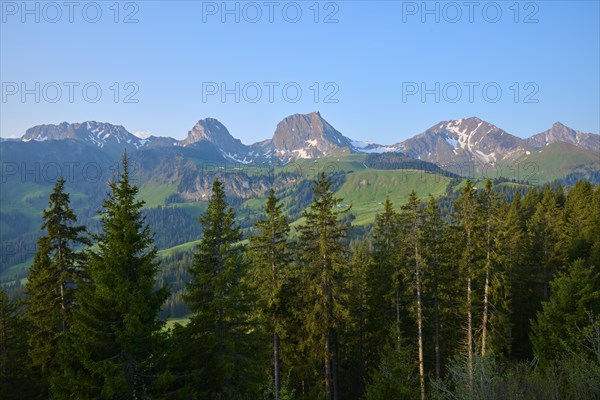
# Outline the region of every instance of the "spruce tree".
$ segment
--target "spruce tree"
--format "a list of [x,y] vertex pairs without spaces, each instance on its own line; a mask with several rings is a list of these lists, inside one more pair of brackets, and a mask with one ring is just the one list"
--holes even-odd
[[369,317],[367,321],[369,332],[367,358],[371,364],[375,363],[385,344],[389,330],[393,327],[397,331],[397,336],[401,338],[401,302],[400,257],[401,247],[398,215],[395,211],[392,203],[388,196],[385,201],[383,211],[376,215],[373,242],[372,260],[367,271],[367,301],[369,312]]
[[200,218],[202,229],[202,236],[195,253],[193,266],[190,270],[191,279],[187,287],[187,293],[184,298],[193,314],[186,328],[191,342],[187,344],[190,357],[188,362],[191,373],[187,386],[194,395],[200,398],[225,398],[230,399],[257,398],[260,383],[252,357],[254,341],[248,319],[250,312],[249,294],[244,284],[244,276],[248,266],[245,257],[245,247],[241,244],[242,234],[235,221],[234,211],[227,203],[223,185],[217,178],[213,183],[212,192],[206,211]]
[[546,187],[541,200],[536,206],[535,211],[527,223],[529,237],[528,242],[529,246],[528,253],[530,257],[530,263],[536,271],[537,279],[542,289],[542,298],[547,301],[550,296],[550,288],[549,283],[557,273],[565,271],[567,263],[569,244],[565,229],[563,210],[560,206],[556,194],[553,193],[550,188]]
[[423,308],[423,262],[421,242],[422,242],[422,219],[420,207],[420,202],[414,190],[410,192],[406,205],[402,205],[400,217],[403,237],[403,243],[405,247],[404,262],[408,270],[406,276],[408,282],[407,286],[414,292],[414,307],[410,308],[414,310],[414,316],[417,323],[417,344],[419,371],[420,393],[422,400],[425,400],[425,374],[424,357]]
[[338,400],[340,396],[338,381],[338,342],[337,333],[342,320],[348,311],[344,308],[343,277],[347,269],[347,259],[344,242],[348,228],[340,223],[338,215],[348,210],[336,211],[342,199],[336,198],[331,190],[331,180],[322,173],[314,183],[313,193],[314,197],[309,209],[303,212],[305,221],[299,228],[299,255],[302,271],[304,288],[308,306],[304,313],[308,334],[307,342],[316,360],[320,359],[324,366],[323,370],[324,396],[327,400]]
[[87,270],[89,274],[89,282],[82,284],[77,293],[78,308],[75,313],[68,340],[61,350],[61,360],[67,371],[67,379],[55,379],[52,383],[56,398],[151,398],[153,393],[156,373],[156,350],[159,344],[163,322],[158,319],[158,314],[169,293],[166,288],[155,289],[155,278],[159,265],[155,260],[157,251],[150,230],[141,214],[143,202],[135,199],[139,189],[130,183],[126,153],[123,157],[123,170],[117,180],[109,183],[110,191],[100,214],[102,225],[102,232],[95,236],[96,248],[88,253]]
[[83,277],[84,272],[81,264],[84,258],[82,253],[76,248],[91,243],[85,235],[86,227],[75,225],[76,217],[70,206],[69,194],[64,191],[65,180],[61,178],[56,181],[53,191],[49,197],[48,209],[43,210],[41,229],[47,233],[38,240],[38,246],[26,285],[27,303],[26,315],[32,326],[32,331],[29,339],[32,364],[40,375],[43,397],[49,397],[49,382],[51,378],[63,375],[64,371],[59,367],[57,357],[58,347],[65,338],[71,325],[76,287]]
[[491,304],[492,296],[492,287],[497,278],[495,269],[497,256],[496,245],[494,238],[497,230],[498,220],[498,201],[496,196],[492,191],[492,184],[490,179],[487,179],[485,188],[481,193],[479,197],[483,227],[483,249],[485,260],[484,270],[483,309],[481,336],[481,355],[485,356],[489,341],[488,334],[489,320],[494,308],[493,304]]
[[350,247],[351,253],[350,269],[344,282],[349,316],[340,335],[343,340],[341,354],[343,358],[340,364],[347,373],[344,377],[343,386],[348,388],[344,397],[360,398],[363,392],[369,366],[366,354],[367,322],[369,315],[367,299],[367,272],[371,266],[372,260],[370,253],[370,244],[368,239],[364,238],[352,242]]
[[551,282],[551,295],[549,300],[543,303],[542,310],[538,312],[536,320],[532,322],[531,339],[534,348],[534,352],[544,364],[557,359],[572,352],[589,357],[598,362],[596,353],[589,347],[585,337],[587,328],[598,315],[600,308],[600,274],[586,266],[584,260],[577,260],[568,271]]
[[249,281],[258,296],[258,307],[262,320],[266,322],[267,328],[273,338],[272,360],[273,364],[273,389],[274,399],[279,399],[281,388],[281,367],[280,344],[281,335],[285,335],[284,313],[288,307],[289,295],[285,291],[286,282],[292,258],[292,254],[290,250],[289,232],[290,228],[287,219],[282,210],[283,205],[278,200],[273,189],[271,189],[267,199],[265,217],[254,224],[255,234],[249,237],[250,245],[250,256],[252,263]]
[[479,240],[481,233],[481,216],[477,201],[476,189],[468,178],[460,196],[454,205],[455,209],[454,219],[458,222],[460,237],[461,255],[458,261],[459,267],[465,283],[466,300],[465,305],[467,320],[465,329],[466,333],[466,339],[468,362],[469,381],[472,385],[473,373],[473,355],[475,342],[474,335],[474,319],[473,317],[474,305],[473,283],[479,268],[480,250],[480,245]]
[[597,210],[600,206],[594,202],[594,190],[591,183],[582,181],[578,181],[575,185],[569,192],[565,202],[564,212],[565,222],[565,230],[568,235],[569,249],[569,260],[574,261],[579,258],[587,261],[590,257],[593,244],[595,239],[594,234],[598,232],[595,226],[598,222],[594,217],[598,214]]
[[423,240],[423,260],[430,272],[433,310],[435,368],[435,379],[439,380],[441,377],[441,351],[440,312],[440,279],[442,276],[442,261],[443,245],[442,247],[444,225],[439,213],[439,210],[434,197],[430,195],[428,203],[423,216],[423,234],[421,240]]

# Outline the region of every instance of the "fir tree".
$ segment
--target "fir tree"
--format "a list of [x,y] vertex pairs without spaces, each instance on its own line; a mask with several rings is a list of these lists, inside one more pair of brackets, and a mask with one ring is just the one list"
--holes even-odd
[[403,207],[400,215],[403,237],[403,241],[405,248],[405,262],[408,269],[407,275],[408,285],[414,291],[414,312],[417,325],[417,344],[419,371],[420,390],[421,400],[425,400],[425,378],[424,355],[423,310],[423,290],[422,286],[423,278],[423,264],[421,243],[422,239],[422,226],[420,206],[420,202],[414,190],[409,195],[407,202]]
[[458,223],[461,240],[460,244],[462,249],[459,261],[459,267],[465,280],[466,304],[465,302],[467,319],[466,328],[466,341],[468,356],[468,366],[470,381],[472,385],[473,371],[474,333],[473,304],[474,306],[473,289],[473,281],[479,267],[480,249],[478,239],[481,233],[480,221],[480,211],[477,202],[476,190],[471,181],[467,179],[465,186],[461,191],[461,195],[455,204],[455,208],[456,212],[454,218]]
[[488,345],[488,328],[490,315],[494,307],[491,303],[492,287],[497,278],[494,270],[496,263],[496,244],[493,239],[497,228],[497,220],[498,208],[497,199],[492,190],[492,184],[490,178],[486,182],[485,190],[480,195],[479,200],[483,221],[483,250],[485,259],[484,272],[484,286],[483,309],[481,336],[481,355],[485,356]]
[[110,191],[101,212],[102,232],[95,237],[97,248],[88,254],[87,270],[89,274],[89,282],[78,289],[77,296],[79,306],[74,315],[74,321],[66,344],[61,350],[61,360],[67,371],[67,379],[55,379],[52,384],[56,398],[150,398],[154,389],[156,356],[163,322],[158,319],[158,312],[169,294],[166,288],[155,289],[155,277],[159,266],[155,260],[157,251],[150,230],[141,214],[143,202],[135,199],[139,189],[130,183],[127,158],[123,155],[123,171],[117,180],[109,183]]
[[586,328],[598,315],[600,308],[600,275],[586,266],[583,260],[577,260],[567,273],[558,277],[550,283],[552,293],[549,300],[543,303],[541,311],[537,313],[537,318],[532,324],[531,339],[535,353],[543,363],[556,359],[571,352],[575,352],[596,358],[598,354],[593,354],[585,345]]
[[393,205],[388,196],[385,201],[383,211],[376,216],[373,241],[372,261],[367,272],[367,301],[369,312],[368,324],[369,338],[369,350],[367,355],[370,363],[375,362],[387,339],[387,332],[394,326],[399,338],[401,334],[401,307],[400,254],[401,248],[398,215],[394,210]]
[[184,298],[193,314],[186,328],[190,342],[188,363],[191,373],[188,383],[189,390],[200,398],[256,398],[259,392],[260,384],[252,356],[254,341],[248,319],[250,312],[250,306],[247,289],[244,284],[244,277],[247,267],[244,246],[240,244],[243,236],[235,222],[234,210],[227,203],[223,185],[218,179],[213,182],[212,194],[206,211],[200,218],[203,233],[195,254],[193,266],[190,270],[191,279],[187,286],[188,292]]
[[339,358],[337,332],[341,322],[347,311],[343,306],[343,277],[347,268],[347,260],[344,241],[348,227],[342,226],[339,220],[339,214],[348,211],[336,211],[341,199],[336,198],[331,190],[331,181],[323,172],[314,183],[314,199],[308,210],[303,213],[305,221],[299,228],[299,255],[304,281],[305,295],[308,299],[309,306],[304,315],[309,336],[307,340],[314,356],[324,363],[324,391],[326,400],[336,400],[340,398],[339,389],[338,362]]
[[441,339],[440,324],[440,282],[441,268],[442,264],[441,259],[443,249],[442,244],[443,236],[443,225],[436,202],[433,196],[430,196],[423,218],[423,234],[421,239],[424,241],[423,250],[423,260],[430,272],[433,309],[434,341],[435,363],[435,379],[439,380],[441,377],[441,347],[440,343]]
[[529,238],[528,238],[530,262],[537,272],[537,279],[542,287],[542,295],[545,300],[549,299],[550,293],[549,283],[558,272],[564,272],[567,262],[567,256],[569,244],[565,229],[563,211],[559,204],[557,196],[546,186],[541,200],[536,206],[535,211],[527,223]]
[[85,274],[82,268],[83,254],[77,251],[77,247],[90,244],[89,239],[85,236],[86,228],[82,226],[75,226],[76,217],[70,206],[69,194],[64,192],[65,180],[61,178],[56,181],[53,191],[50,195],[48,206],[43,212],[41,229],[47,233],[38,240],[38,246],[26,285],[27,305],[26,315],[32,326],[32,332],[29,339],[31,360],[40,375],[43,397],[49,397],[49,382],[51,378],[61,376],[64,372],[58,365],[57,355],[58,347],[65,338],[71,325],[76,287]]
[[291,260],[290,244],[288,236],[290,228],[287,219],[281,210],[283,206],[278,200],[272,188],[268,195],[265,213],[265,218],[258,221],[254,224],[255,230],[255,235],[249,237],[250,245],[250,256],[253,262],[249,281],[258,294],[258,306],[262,319],[267,322],[268,331],[273,335],[273,350],[272,354],[273,366],[273,383],[274,399],[278,400],[281,389],[281,370],[280,341],[281,335],[285,336],[283,314],[288,307],[289,295],[285,293],[286,276],[288,276]]
[[351,258],[350,269],[345,281],[346,300],[349,316],[340,335],[344,339],[342,355],[343,359],[340,363],[344,370],[347,371],[343,387],[347,387],[345,398],[353,394],[355,398],[359,398],[363,393],[369,367],[366,355],[366,340],[368,333],[367,321],[369,314],[367,299],[367,272],[371,266],[372,260],[370,253],[370,242],[366,239],[351,242]]
[[498,231],[495,237],[498,264],[497,279],[494,292],[495,306],[495,312],[490,320],[491,329],[495,332],[492,345],[496,354],[522,359],[530,356],[529,333],[529,320],[535,313],[535,306],[531,300],[533,293],[533,276],[530,266],[526,261],[527,236],[523,206],[520,193],[517,191],[510,206],[504,203],[498,209],[502,219],[499,223]]

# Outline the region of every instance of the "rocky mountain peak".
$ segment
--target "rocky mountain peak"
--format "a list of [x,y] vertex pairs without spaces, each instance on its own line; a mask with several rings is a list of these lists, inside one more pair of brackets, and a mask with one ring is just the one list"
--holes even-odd
[[188,146],[193,145],[202,141],[206,141],[212,144],[220,150],[224,156],[235,161],[246,162],[246,155],[249,151],[248,146],[244,145],[240,140],[233,137],[222,123],[216,119],[212,118],[206,118],[198,121],[188,133],[186,139],[177,143],[182,146]]
[[326,121],[318,111],[307,114],[294,114],[285,118],[279,122],[274,133],[272,141],[277,154],[285,158],[313,158],[338,153],[351,151],[352,143],[350,139],[344,136]]
[[558,142],[562,142],[574,145],[581,148],[594,151],[600,151],[600,135],[577,131],[557,121],[553,124],[551,128],[545,131],[532,136],[527,139],[528,144],[536,148],[542,148],[552,143]]

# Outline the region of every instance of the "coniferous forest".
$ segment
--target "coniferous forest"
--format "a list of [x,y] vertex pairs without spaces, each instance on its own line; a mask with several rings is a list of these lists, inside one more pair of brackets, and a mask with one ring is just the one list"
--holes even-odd
[[[210,199],[195,228],[186,227],[186,236],[200,231],[192,255],[159,259],[153,235],[157,228],[148,224],[124,155],[121,173],[112,181],[98,217],[99,233],[93,234],[78,224],[64,180],[58,178],[43,213],[42,232],[22,300],[10,298],[3,288],[0,294],[0,396],[4,399],[363,399],[600,399],[600,187],[581,180],[568,187],[548,186],[506,194],[494,190],[491,180],[478,189],[469,179],[462,183],[454,199],[419,198],[413,191],[404,205],[386,198],[371,230],[352,232],[352,207],[336,197],[331,176],[321,174],[313,181],[311,202],[294,226],[273,189],[251,229],[242,231],[220,181],[215,178]],[[186,323],[167,324],[164,317],[171,310],[185,310],[189,317]],[[174,271],[175,279],[165,279],[166,271]]]

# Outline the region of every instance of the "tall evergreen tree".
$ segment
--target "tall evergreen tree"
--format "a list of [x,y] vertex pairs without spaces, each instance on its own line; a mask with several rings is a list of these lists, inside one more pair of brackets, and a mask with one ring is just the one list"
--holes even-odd
[[422,240],[422,218],[420,208],[420,202],[414,190],[410,192],[406,205],[402,206],[402,211],[400,215],[403,237],[403,242],[405,246],[405,262],[408,269],[407,276],[409,284],[407,286],[414,290],[414,312],[417,325],[417,342],[419,373],[420,391],[421,399],[425,400],[424,332],[423,334],[423,290],[422,286],[423,276],[423,264],[422,249],[420,245]]
[[338,381],[338,343],[337,332],[341,322],[347,312],[343,306],[343,277],[347,269],[347,260],[344,242],[348,228],[342,225],[339,220],[339,214],[348,211],[336,211],[341,199],[336,198],[331,190],[331,180],[322,173],[314,183],[314,198],[308,210],[304,211],[305,222],[299,228],[299,256],[304,277],[304,285],[310,306],[305,310],[305,319],[309,336],[307,340],[316,358],[321,359],[324,364],[324,391],[326,400],[338,400],[340,396]]
[[245,257],[245,247],[241,244],[242,234],[235,222],[234,210],[227,203],[223,185],[217,178],[213,183],[212,192],[206,211],[200,218],[202,229],[202,236],[195,253],[194,262],[190,271],[191,279],[187,286],[188,292],[184,298],[192,313],[187,329],[190,342],[188,365],[192,373],[188,382],[189,391],[199,398],[225,398],[230,399],[257,398],[261,382],[258,377],[252,356],[254,341],[251,327],[248,320],[250,312],[249,293],[244,284],[244,275],[248,266]]
[[466,303],[465,302],[467,319],[466,326],[466,341],[468,356],[468,361],[469,381],[472,385],[473,372],[474,330],[473,307],[474,303],[473,292],[473,283],[475,275],[478,269],[480,254],[480,250],[478,239],[481,233],[480,225],[481,221],[477,200],[476,189],[468,178],[465,185],[461,192],[461,196],[454,205],[456,212],[454,217],[457,222],[460,229],[462,252],[459,262],[459,268],[462,272],[465,281]]
[[537,279],[542,288],[542,293],[543,299],[548,300],[550,296],[550,288],[549,283],[558,272],[564,272],[567,264],[567,260],[569,244],[565,229],[563,210],[560,206],[556,194],[553,193],[550,188],[546,187],[541,200],[536,206],[535,211],[527,223],[529,237],[528,244],[530,245],[528,253],[530,257],[530,262],[537,271]]
[[588,261],[591,255],[593,243],[595,239],[594,234],[599,232],[595,231],[595,226],[599,221],[594,218],[598,213],[597,209],[600,208],[597,203],[594,203],[594,189],[590,182],[578,181],[575,185],[569,192],[565,202],[564,212],[565,220],[565,229],[568,236],[569,252],[569,260],[574,261],[580,258]]
[[494,240],[495,233],[497,229],[497,219],[498,207],[496,195],[492,191],[492,184],[490,179],[487,179],[485,188],[480,195],[479,200],[483,221],[483,250],[485,259],[484,272],[484,285],[483,310],[481,336],[481,355],[485,356],[488,345],[488,332],[489,320],[493,307],[491,303],[492,280],[496,278],[494,269],[496,262],[496,244]]
[[400,294],[401,290],[400,271],[400,256],[401,246],[398,216],[388,195],[385,201],[383,211],[376,216],[373,240],[372,262],[367,271],[367,301],[369,312],[369,316],[367,321],[369,334],[369,343],[367,355],[370,364],[374,364],[387,340],[387,334],[392,327],[397,331],[397,337],[401,337],[401,305]]
[[443,236],[443,225],[434,196],[430,196],[423,218],[423,234],[421,239],[424,241],[423,250],[423,259],[429,269],[431,278],[431,287],[433,307],[434,340],[435,366],[435,377],[438,381],[441,377],[441,347],[440,343],[441,339],[440,324],[440,282],[441,268],[442,264],[441,259],[443,249],[442,244]]
[[43,397],[49,398],[50,378],[63,375],[64,371],[58,366],[57,353],[60,343],[64,340],[71,325],[76,287],[84,275],[82,267],[83,254],[77,251],[77,247],[90,244],[89,239],[85,236],[86,228],[82,226],[75,226],[76,217],[70,206],[69,194],[64,191],[65,180],[61,178],[56,181],[53,191],[50,195],[47,209],[43,210],[41,229],[47,233],[38,240],[38,246],[26,285],[27,303],[26,315],[32,326],[32,332],[30,336],[30,357],[40,376]]
[[273,382],[274,400],[279,399],[281,388],[281,372],[280,339],[284,331],[284,322],[282,314],[286,310],[289,299],[285,292],[286,278],[289,273],[290,264],[292,260],[292,254],[290,250],[289,232],[290,228],[287,219],[282,210],[283,205],[278,200],[273,189],[271,189],[268,196],[264,218],[255,223],[255,234],[249,237],[250,245],[250,255],[252,264],[249,281],[258,294],[258,307],[263,321],[266,321],[267,327],[273,338],[273,349],[272,353],[273,367]]
[[[520,339],[527,341],[528,323],[523,310],[527,308],[528,300],[528,278],[529,272],[525,263],[525,229],[521,214],[521,196],[517,191],[510,206],[505,201],[501,203],[497,211],[502,219],[498,224],[497,232],[493,239],[497,254],[497,268],[494,281],[492,297],[494,301],[494,312],[490,317],[490,328],[493,339],[491,345],[495,354],[520,357],[523,352],[519,349],[520,343],[516,343],[515,338],[519,335],[526,335]],[[512,307],[518,303],[519,307]],[[525,324],[524,329],[521,324]]]
[[368,372],[368,359],[366,355],[367,321],[368,317],[367,288],[367,272],[371,266],[370,244],[368,238],[351,242],[351,259],[350,270],[345,279],[345,289],[347,297],[349,316],[340,335],[344,340],[341,347],[343,360],[339,363],[347,373],[344,376],[343,387],[349,388],[343,398],[360,398],[364,391],[364,386]]
[[66,379],[55,379],[51,384],[56,398],[151,398],[156,374],[155,368],[156,358],[155,350],[159,344],[160,334],[163,322],[158,319],[158,312],[169,294],[166,288],[155,289],[155,277],[159,266],[155,260],[157,251],[150,230],[141,214],[143,202],[135,199],[139,189],[130,183],[126,153],[122,160],[123,170],[118,179],[109,183],[110,191],[101,212],[102,232],[95,236],[97,248],[88,253],[87,270],[89,274],[89,283],[81,285],[77,293],[78,308],[66,344],[61,349],[61,360],[67,371]]

